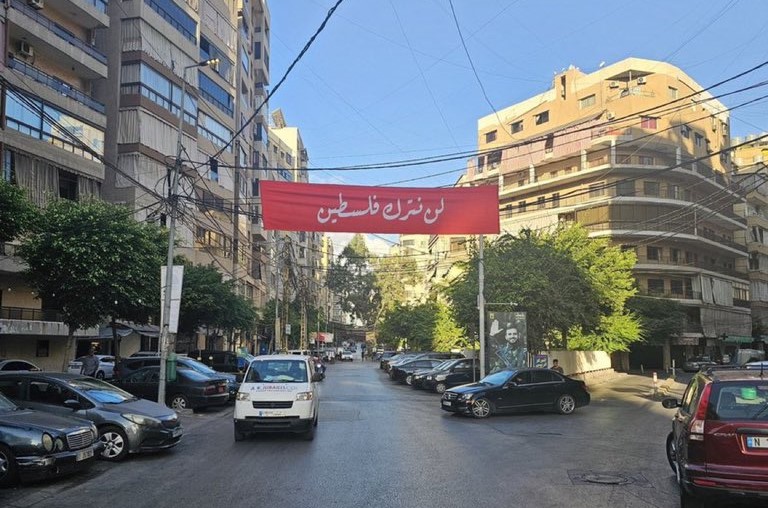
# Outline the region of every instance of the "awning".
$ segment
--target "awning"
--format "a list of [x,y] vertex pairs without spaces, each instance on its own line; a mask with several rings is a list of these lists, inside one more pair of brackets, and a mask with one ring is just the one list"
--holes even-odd
[[[116,325],[117,336],[121,338],[135,332],[141,335],[152,337],[159,337],[159,327],[155,325],[138,325],[131,323],[124,323],[118,322]],[[113,338],[113,333],[111,324],[99,328],[98,339],[109,339]]]

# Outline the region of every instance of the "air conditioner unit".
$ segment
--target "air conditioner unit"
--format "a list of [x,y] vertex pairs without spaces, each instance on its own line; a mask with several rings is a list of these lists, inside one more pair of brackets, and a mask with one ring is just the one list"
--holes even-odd
[[639,85],[646,84],[646,78],[644,77],[639,77],[637,80],[637,84]]
[[44,7],[44,0],[27,0],[27,4],[31,7],[35,9],[43,9]]
[[611,81],[609,84],[609,88],[614,89],[621,87],[617,81]]
[[26,41],[21,40],[18,44],[18,54],[22,57],[26,58],[30,58],[34,57],[34,48]]

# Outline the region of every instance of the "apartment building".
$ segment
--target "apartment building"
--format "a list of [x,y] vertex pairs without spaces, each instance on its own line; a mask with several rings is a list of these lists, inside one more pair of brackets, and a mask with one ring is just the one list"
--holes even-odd
[[389,256],[401,256],[409,262],[414,262],[417,273],[421,275],[427,274],[427,277],[419,277],[417,281],[413,284],[407,284],[405,288],[405,298],[407,303],[416,304],[425,302],[429,295],[429,291],[430,275],[429,271],[433,261],[439,257],[438,253],[432,254],[429,247],[430,241],[430,235],[402,234],[399,239],[399,243],[390,247]]
[[498,184],[502,232],[516,233],[523,228],[549,228],[561,222],[577,222],[587,227],[593,237],[608,237],[616,244],[636,252],[638,259],[634,271],[640,295],[675,300],[684,306],[687,317],[684,334],[670,339],[671,348],[638,348],[630,359],[648,366],[666,366],[674,359],[696,352],[718,353],[735,344],[751,341],[750,296],[745,238],[746,220],[737,211],[742,199],[731,177],[729,118],[726,108],[680,69],[663,62],[630,58],[588,74],[572,67],[556,75],[550,90],[478,120],[478,157],[472,160],[459,185]]
[[745,138],[733,138],[733,145],[740,145],[733,152],[733,161],[736,172],[736,177],[746,197],[742,210],[747,222],[746,244],[748,251],[748,271],[750,283],[750,296],[752,315],[756,333],[768,339],[768,187],[766,175],[766,161],[768,161],[768,139],[756,139],[767,134],[762,132],[761,136],[750,135]]
[[[107,56],[94,44],[110,27],[106,0],[62,0],[51,2],[40,0],[8,0],[0,7],[0,44],[4,50],[0,59],[0,75],[2,79],[3,123],[0,132],[0,148],[2,152],[2,178],[25,190],[32,201],[41,206],[52,199],[62,198],[76,200],[101,196],[106,167],[100,162],[105,150],[106,106],[100,98],[108,75]],[[60,369],[68,330],[55,310],[39,299],[21,278],[22,267],[12,245],[3,245],[0,253],[0,357],[22,357],[31,359],[44,369]],[[98,336],[98,328],[76,331],[76,337]]]

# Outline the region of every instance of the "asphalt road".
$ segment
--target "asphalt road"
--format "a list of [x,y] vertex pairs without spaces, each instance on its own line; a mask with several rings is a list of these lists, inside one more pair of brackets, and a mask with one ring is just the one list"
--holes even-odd
[[373,362],[329,365],[327,378],[321,385],[320,422],[314,442],[306,442],[288,435],[264,436],[234,443],[231,407],[182,417],[186,431],[182,443],[170,452],[131,457],[119,464],[99,462],[86,473],[52,482],[25,485],[0,491],[0,507],[166,507],[347,507],[351,508],[440,507],[679,507],[677,487],[664,454],[664,439],[670,427],[671,412],[649,397],[651,386],[649,378],[625,375],[591,387],[592,404],[568,416],[546,413],[500,416],[481,421],[453,415],[439,410],[439,396],[392,383]]

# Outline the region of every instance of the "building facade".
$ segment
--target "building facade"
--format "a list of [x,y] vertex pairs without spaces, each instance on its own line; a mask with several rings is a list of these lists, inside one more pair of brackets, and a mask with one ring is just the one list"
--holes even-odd
[[588,74],[572,67],[555,76],[550,90],[478,120],[478,157],[472,160],[459,185],[498,184],[502,232],[516,233],[524,228],[545,229],[567,221],[583,224],[593,237],[607,237],[622,248],[634,250],[638,260],[634,270],[639,296],[671,299],[683,305],[687,316],[683,335],[670,338],[669,346],[636,354],[637,363],[662,367],[693,353],[721,354],[728,344],[751,341],[750,297],[745,240],[746,224],[738,209],[743,200],[731,176],[729,118],[726,108],[677,67],[662,62],[630,58]]

